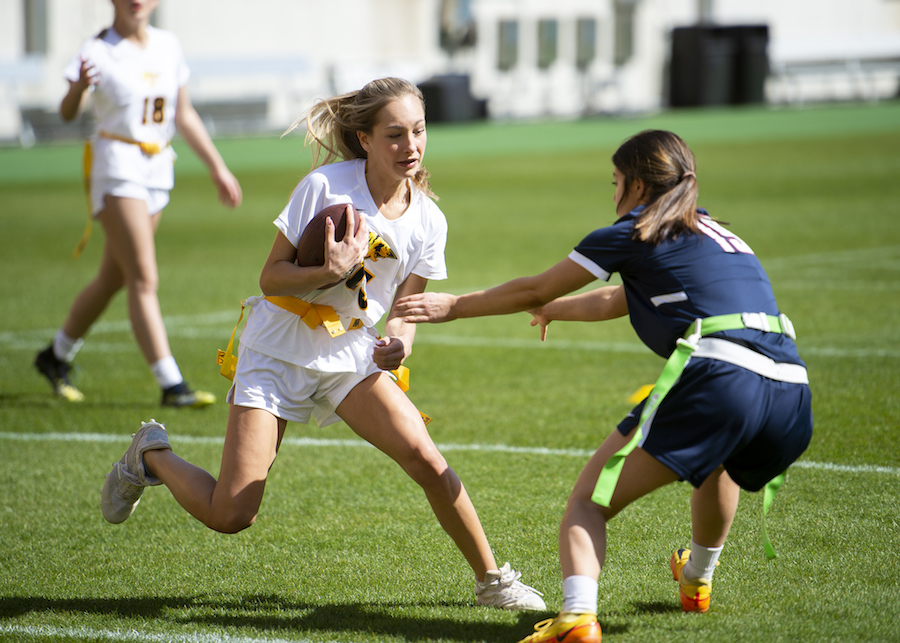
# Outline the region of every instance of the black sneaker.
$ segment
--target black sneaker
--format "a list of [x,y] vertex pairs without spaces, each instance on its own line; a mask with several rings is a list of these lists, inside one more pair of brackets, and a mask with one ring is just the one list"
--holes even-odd
[[191,389],[185,382],[163,390],[161,405],[165,406],[187,408],[201,408],[215,403],[216,397],[211,393],[203,391],[196,391]]
[[69,381],[69,375],[72,369],[71,365],[56,358],[51,344],[49,347],[37,354],[34,364],[38,371],[48,379],[56,396],[71,402],[80,402],[84,401],[84,395]]

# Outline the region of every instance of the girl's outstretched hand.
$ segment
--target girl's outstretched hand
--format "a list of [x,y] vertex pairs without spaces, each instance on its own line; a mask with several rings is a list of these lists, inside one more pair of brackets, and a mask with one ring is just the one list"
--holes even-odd
[[532,319],[530,323],[531,326],[535,326],[540,325],[540,337],[541,341],[546,341],[547,333],[547,328],[551,320],[543,313],[543,307],[535,309],[527,311],[532,315]]
[[396,314],[407,322],[414,323],[434,323],[451,321],[456,318],[453,309],[458,297],[445,293],[420,293],[399,299],[395,304],[394,309]]

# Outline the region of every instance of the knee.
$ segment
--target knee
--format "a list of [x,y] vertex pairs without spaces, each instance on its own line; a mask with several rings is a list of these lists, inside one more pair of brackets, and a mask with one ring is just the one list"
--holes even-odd
[[590,496],[579,494],[576,489],[570,496],[567,503],[566,513],[570,515],[591,516],[595,519],[609,520],[618,512],[611,507],[605,507],[593,501]]
[[128,284],[128,288],[133,291],[142,294],[155,294],[158,290],[158,276],[154,273],[146,273],[142,272],[130,277]]
[[426,490],[436,486],[442,484],[449,469],[445,459],[434,446],[427,448],[413,447],[405,454],[399,463],[411,478]]
[[255,511],[234,510],[226,513],[221,513],[211,517],[206,523],[207,527],[217,532],[225,534],[235,534],[249,527],[255,522],[257,515]]
[[125,283],[123,276],[118,272],[101,271],[93,282],[96,288],[110,296],[114,294],[124,287]]

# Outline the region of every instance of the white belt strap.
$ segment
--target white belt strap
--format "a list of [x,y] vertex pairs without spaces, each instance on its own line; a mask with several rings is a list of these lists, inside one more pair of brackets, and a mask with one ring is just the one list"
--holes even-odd
[[718,338],[704,337],[699,340],[698,348],[692,353],[691,357],[700,358],[709,358],[731,363],[773,380],[790,383],[809,384],[807,369],[799,364],[782,363],[776,362],[768,357],[736,343]]

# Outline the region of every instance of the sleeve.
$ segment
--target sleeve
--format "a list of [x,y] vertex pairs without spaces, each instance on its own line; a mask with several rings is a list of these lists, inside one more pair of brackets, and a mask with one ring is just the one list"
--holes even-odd
[[304,229],[315,214],[325,207],[326,183],[319,173],[313,172],[303,179],[294,190],[288,203],[274,222],[279,231],[296,247]]
[[424,214],[428,220],[427,230],[428,234],[425,240],[424,247],[419,259],[410,272],[428,280],[442,280],[447,278],[447,272],[445,254],[448,226],[445,215],[432,201],[427,200]]
[[574,249],[570,254],[569,258],[598,278],[605,281],[609,279],[611,274],[622,271],[634,254],[634,242],[630,238],[632,227],[627,221],[620,221],[610,226],[596,230],[586,236]]

